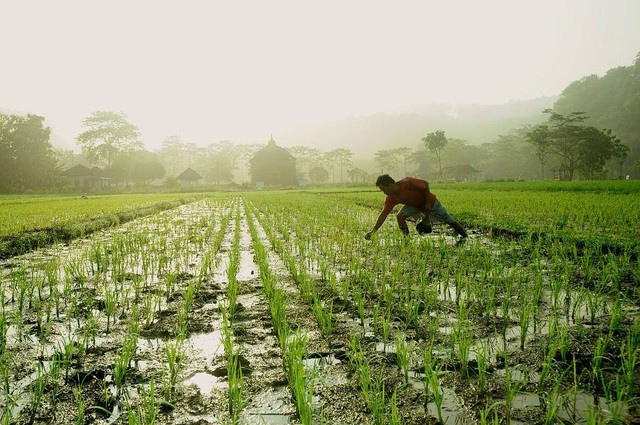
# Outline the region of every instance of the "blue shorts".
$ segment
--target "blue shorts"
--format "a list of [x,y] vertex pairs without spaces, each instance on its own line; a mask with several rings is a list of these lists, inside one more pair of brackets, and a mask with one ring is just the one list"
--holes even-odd
[[[441,203],[436,199],[434,204],[430,211],[429,217],[430,223],[441,222],[451,224],[455,222],[455,219],[449,214]],[[424,217],[424,213],[417,208],[413,206],[409,205],[404,205],[397,214],[402,215],[408,217],[412,221],[419,222]]]

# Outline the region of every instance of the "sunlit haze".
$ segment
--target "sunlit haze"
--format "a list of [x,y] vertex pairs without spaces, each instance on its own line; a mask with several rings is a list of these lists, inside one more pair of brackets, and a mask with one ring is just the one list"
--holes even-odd
[[323,1],[319,2],[287,1],[44,1],[0,1],[2,53],[0,72],[0,111],[15,113],[43,114],[55,133],[72,143],[82,128],[81,121],[97,109],[123,112],[141,131],[143,140],[150,149],[157,149],[165,137],[173,135],[202,145],[222,139],[242,143],[264,143],[272,133],[284,146],[305,143],[301,141],[278,139],[278,134],[291,127],[437,102],[492,104],[559,94],[571,82],[589,74],[603,74],[612,67],[630,65],[640,49],[640,0],[511,1]]

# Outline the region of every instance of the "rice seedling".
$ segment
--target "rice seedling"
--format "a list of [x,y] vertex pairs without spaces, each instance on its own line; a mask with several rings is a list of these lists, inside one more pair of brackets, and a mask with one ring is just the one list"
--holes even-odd
[[314,297],[313,302],[313,312],[319,326],[323,335],[330,336],[333,331],[333,302],[329,303],[328,305],[324,305],[322,301],[318,297]]
[[488,355],[488,350],[487,346],[484,342],[480,344],[476,354],[476,359],[478,367],[478,381],[480,392],[484,393],[486,389],[487,379]]
[[444,399],[444,393],[440,385],[438,380],[438,376],[440,372],[440,365],[436,362],[434,362],[431,369],[426,377],[429,387],[431,393],[435,404],[436,405],[437,415],[439,423],[444,423],[442,413],[442,407]]
[[178,338],[174,341],[165,343],[164,347],[165,357],[163,378],[162,387],[162,394],[167,400],[171,399],[173,394],[183,358],[183,339]]
[[396,357],[398,367],[402,371],[405,385],[409,383],[409,373],[410,361],[409,357],[410,349],[404,337],[398,334],[395,341]]
[[82,392],[82,388],[76,385],[73,389],[74,398],[77,408],[77,412],[75,421],[75,425],[84,425],[85,421],[85,413],[86,407]]
[[313,387],[307,385],[303,360],[306,353],[307,337],[303,334],[295,333],[286,346],[284,354],[285,360],[285,368],[287,375],[287,380],[291,389],[300,421],[306,425],[312,423],[313,417],[312,403],[313,395],[309,390]]
[[511,369],[505,359],[505,400],[504,402],[506,411],[505,415],[505,419],[507,424],[511,423],[511,415],[513,408],[513,402],[520,389],[521,385],[520,381],[514,382]]
[[48,376],[41,363],[38,363],[36,371],[36,376],[30,385],[31,389],[31,401],[29,423],[34,423],[35,421],[36,415],[44,397],[45,391],[47,387],[48,383]]

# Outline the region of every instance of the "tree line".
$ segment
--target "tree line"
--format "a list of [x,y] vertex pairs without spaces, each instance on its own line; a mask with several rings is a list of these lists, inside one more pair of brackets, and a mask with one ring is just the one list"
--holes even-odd
[[[324,152],[316,148],[300,145],[287,148],[296,159],[298,178],[314,184],[333,183],[371,183],[377,174],[412,175],[439,180],[453,179],[447,170],[456,165],[468,165],[470,170],[477,171],[479,180],[516,179],[543,179],[552,177],[550,170],[560,171],[566,179],[622,178],[626,175],[640,178],[640,58],[639,52],[633,66],[612,68],[602,77],[591,75],[573,82],[564,90],[552,109],[543,111],[549,115],[547,121],[539,125],[524,125],[481,145],[471,145],[465,140],[446,136],[444,131],[436,130],[427,134],[412,147],[377,150],[372,158],[355,161],[354,154],[349,148],[339,148]],[[77,155],[53,147],[50,142],[51,130],[46,126],[44,117],[32,114],[24,116],[0,114],[0,192],[20,192],[65,186],[61,171],[80,161],[103,167],[114,184],[142,184],[162,180],[169,185],[176,183],[175,177],[187,167],[195,168],[210,184],[243,183],[250,181],[249,162],[254,153],[265,145],[257,144],[237,144],[224,140],[203,147],[184,141],[178,136],[167,136],[158,152],[150,152],[140,140],[140,131],[124,114],[108,111],[96,111],[83,121],[83,131],[75,138],[82,154]]]

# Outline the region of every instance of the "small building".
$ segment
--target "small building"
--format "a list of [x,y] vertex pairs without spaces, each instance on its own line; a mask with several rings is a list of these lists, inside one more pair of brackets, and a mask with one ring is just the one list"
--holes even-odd
[[296,173],[296,159],[285,149],[276,145],[272,136],[266,146],[255,153],[250,161],[251,183],[257,185],[260,181],[266,186],[296,186],[298,181]]
[[110,185],[110,179],[102,169],[96,166],[92,168],[90,168],[81,164],[78,164],[62,172],[62,176],[68,181],[70,186],[74,188],[93,192],[107,189]]
[[442,176],[444,180],[459,182],[476,182],[479,171],[469,164],[459,164],[454,166],[444,167],[442,170]]
[[198,173],[189,167],[179,175],[176,178],[180,186],[185,187],[198,186],[202,184],[203,177]]

